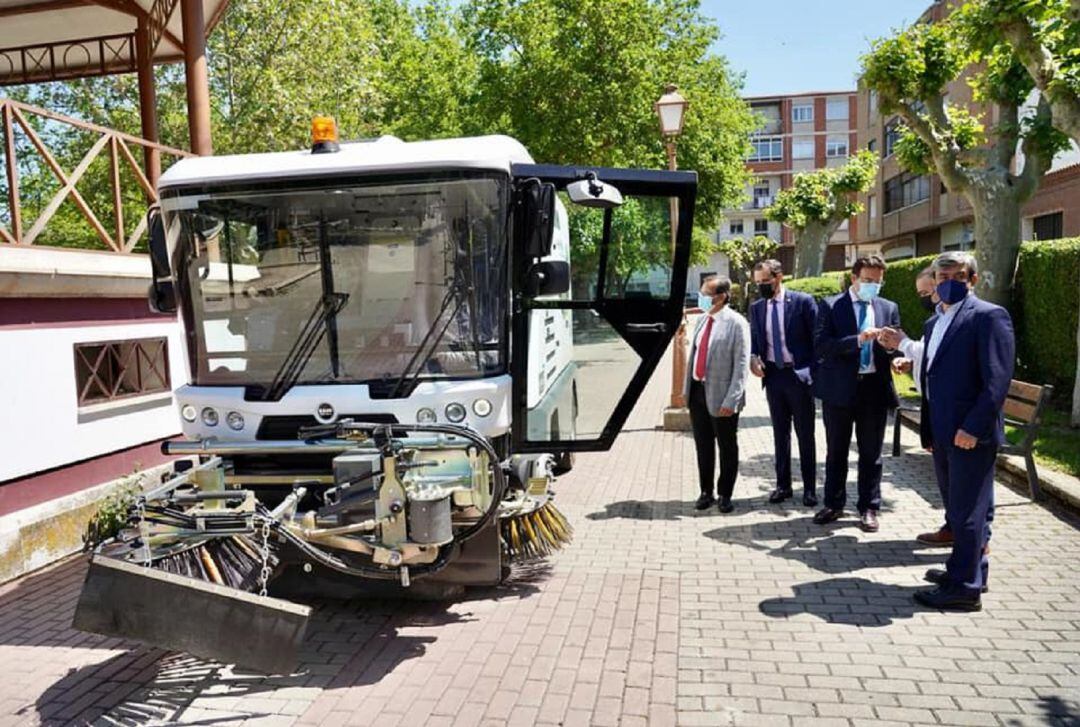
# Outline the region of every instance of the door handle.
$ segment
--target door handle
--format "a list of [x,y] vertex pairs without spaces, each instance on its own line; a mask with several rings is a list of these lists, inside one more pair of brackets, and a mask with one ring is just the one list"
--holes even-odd
[[667,325],[661,321],[656,323],[627,323],[626,327],[628,331],[638,333],[647,332],[662,333],[666,333],[668,329]]

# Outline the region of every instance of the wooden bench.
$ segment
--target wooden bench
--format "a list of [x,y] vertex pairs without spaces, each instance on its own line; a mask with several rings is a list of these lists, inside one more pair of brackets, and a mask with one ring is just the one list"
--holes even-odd
[[[1018,443],[1002,445],[1000,454],[1019,455],[1024,457],[1030,494],[1033,500],[1038,500],[1040,496],[1038,473],[1033,455],[1033,449],[1042,420],[1043,411],[1051,396],[1054,387],[1048,385],[1037,385],[1013,379],[1003,407],[1005,423],[1018,429],[1024,434]],[[900,428],[903,418],[908,418],[917,424],[920,416],[920,407],[902,403],[894,414],[893,447],[893,456],[900,455]]]

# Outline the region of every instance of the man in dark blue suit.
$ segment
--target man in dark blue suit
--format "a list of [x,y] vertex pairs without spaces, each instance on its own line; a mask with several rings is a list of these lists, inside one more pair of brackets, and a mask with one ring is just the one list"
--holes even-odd
[[886,350],[877,340],[882,328],[900,328],[899,312],[896,304],[879,296],[884,279],[885,263],[879,256],[873,255],[857,258],[852,268],[850,288],[845,292],[822,301],[817,318],[815,345],[818,362],[814,392],[821,400],[827,439],[827,453],[824,508],[815,515],[814,522],[823,525],[842,517],[847,498],[848,455],[854,428],[858,451],[858,509],[862,529],[871,532],[879,530],[878,513],[881,503],[882,453],[889,409],[898,405],[891,369],[891,360],[898,352]]
[[816,307],[813,296],[784,288],[782,266],[778,260],[765,260],[754,265],[753,274],[760,296],[750,307],[752,374],[763,378],[773,429],[777,485],[769,497],[770,503],[779,503],[793,496],[791,465],[791,430],[793,422],[798,442],[803,484],[803,504],[811,508],[817,504],[816,491],[815,409],[811,387],[814,357],[813,336]]
[[1002,410],[1014,373],[1015,341],[1011,318],[1004,308],[981,300],[972,293],[978,275],[975,259],[965,252],[942,253],[933,263],[940,301],[939,315],[928,321],[924,331],[925,350],[922,371],[923,411],[921,433],[924,446],[931,448],[946,504],[946,520],[954,536],[953,548],[945,569],[930,569],[925,578],[939,587],[914,594],[917,602],[933,608],[972,611],[981,609],[981,593],[986,590],[988,574],[988,543],[993,512],[993,477],[998,449],[1005,440]]

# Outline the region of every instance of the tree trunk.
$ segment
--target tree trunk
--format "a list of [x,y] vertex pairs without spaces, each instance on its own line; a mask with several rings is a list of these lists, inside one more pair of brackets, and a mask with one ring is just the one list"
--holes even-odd
[[841,223],[837,222],[823,223],[814,222],[809,224],[799,232],[795,245],[795,268],[794,273],[797,278],[816,277],[822,275],[826,250],[830,239]]
[[985,185],[969,197],[974,209],[976,257],[979,269],[979,278],[976,288],[977,294],[983,299],[1008,308],[1011,302],[1011,292],[1021,240],[1020,219],[1020,202],[1012,186],[1003,182]]

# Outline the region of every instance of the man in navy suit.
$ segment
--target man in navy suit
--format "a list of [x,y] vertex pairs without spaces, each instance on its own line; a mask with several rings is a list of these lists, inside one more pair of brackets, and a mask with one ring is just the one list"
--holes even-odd
[[898,405],[891,369],[891,360],[898,352],[886,350],[877,340],[882,328],[900,328],[899,312],[896,304],[879,296],[886,266],[880,257],[873,255],[858,258],[852,267],[850,288],[845,292],[822,301],[817,318],[815,345],[818,361],[814,393],[821,399],[827,439],[827,454],[824,508],[815,515],[814,522],[823,525],[842,517],[847,498],[848,455],[854,428],[858,451],[858,509],[862,529],[871,532],[879,530],[878,513],[881,503],[882,451],[889,410]]
[[752,361],[750,372],[763,379],[773,428],[777,485],[769,497],[770,503],[779,503],[793,496],[791,465],[791,430],[793,422],[798,442],[803,484],[803,504],[811,508],[817,504],[816,491],[815,409],[811,387],[814,356],[813,336],[816,307],[813,296],[784,288],[782,266],[778,260],[765,260],[754,265],[753,274],[760,296],[750,307]]
[[923,413],[920,424],[923,444],[932,450],[936,470],[946,503],[946,519],[955,541],[945,569],[930,569],[925,578],[939,587],[914,594],[917,602],[933,608],[972,611],[981,609],[981,593],[986,590],[988,574],[988,543],[993,512],[993,479],[998,448],[1005,441],[1002,410],[1013,376],[1015,357],[1015,338],[1011,319],[1006,309],[979,299],[972,293],[977,277],[976,261],[969,253],[957,252],[941,254],[933,263],[940,302],[938,315],[927,322],[924,332],[925,350],[922,371]]

